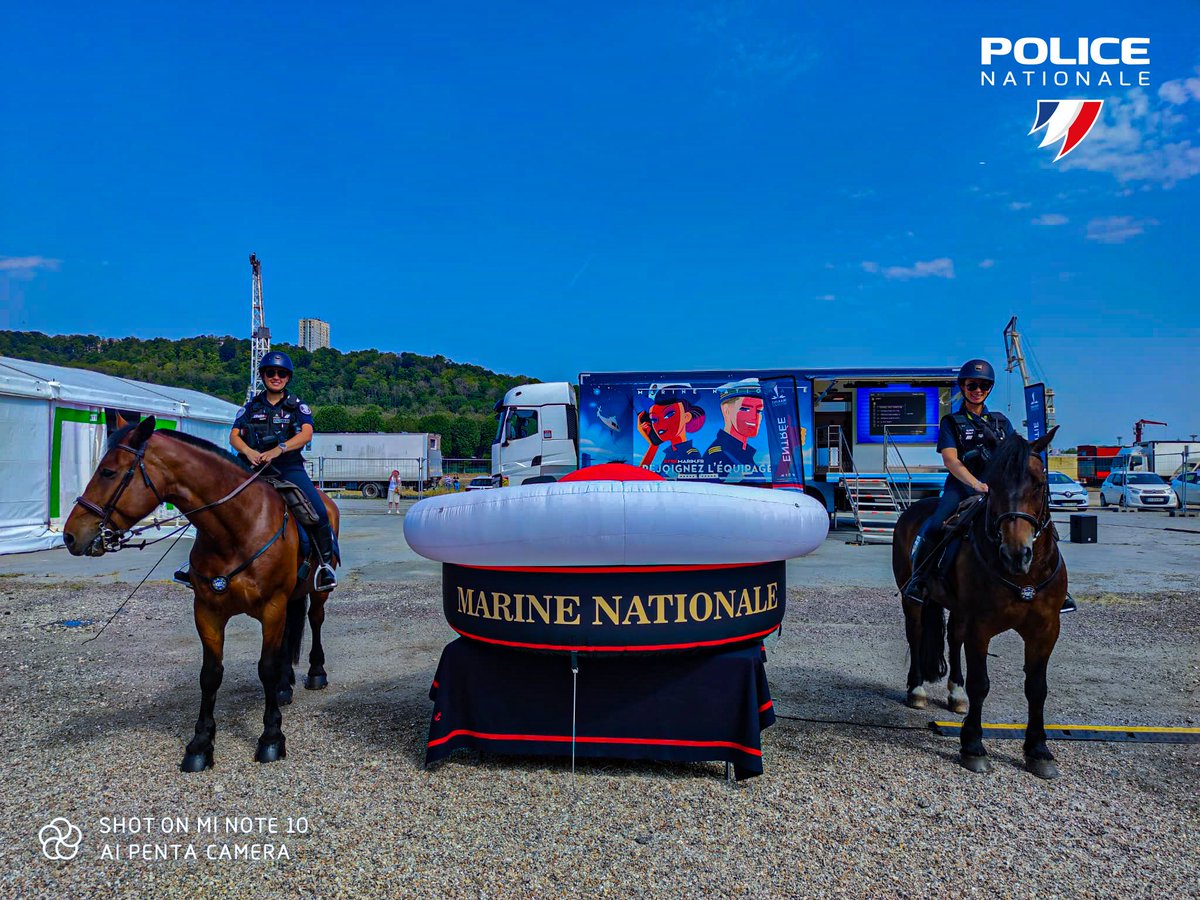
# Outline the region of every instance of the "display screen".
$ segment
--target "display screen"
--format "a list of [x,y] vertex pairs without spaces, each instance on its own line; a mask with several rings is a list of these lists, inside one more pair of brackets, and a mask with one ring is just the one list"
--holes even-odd
[[886,440],[897,443],[931,443],[937,440],[938,408],[938,389],[898,384],[885,387],[856,389],[856,441],[861,444],[880,444]]

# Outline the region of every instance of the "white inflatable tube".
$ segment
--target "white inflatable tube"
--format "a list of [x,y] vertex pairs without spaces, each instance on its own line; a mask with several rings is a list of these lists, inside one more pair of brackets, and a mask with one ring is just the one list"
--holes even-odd
[[582,481],[528,485],[431,497],[414,504],[404,519],[404,535],[412,549],[428,559],[463,565],[502,567],[693,565],[751,563],[800,557],[814,551],[826,537],[830,520],[823,504],[797,491],[673,481]]

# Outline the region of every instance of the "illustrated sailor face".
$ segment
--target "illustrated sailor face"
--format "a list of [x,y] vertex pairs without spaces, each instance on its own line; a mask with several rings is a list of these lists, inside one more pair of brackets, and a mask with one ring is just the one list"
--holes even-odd
[[676,402],[667,404],[653,404],[649,410],[651,426],[661,440],[673,444],[682,443],[686,438],[686,427],[691,418],[691,414],[687,412],[683,403]]
[[743,440],[756,436],[760,428],[763,408],[763,399],[753,397],[742,397],[734,399],[730,425],[730,432]]

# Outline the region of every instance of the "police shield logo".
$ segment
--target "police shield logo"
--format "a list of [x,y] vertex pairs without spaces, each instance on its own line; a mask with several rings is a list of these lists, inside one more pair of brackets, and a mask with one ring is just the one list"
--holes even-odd
[[306,415],[311,415],[311,411],[307,404],[301,403],[299,407],[300,412]]

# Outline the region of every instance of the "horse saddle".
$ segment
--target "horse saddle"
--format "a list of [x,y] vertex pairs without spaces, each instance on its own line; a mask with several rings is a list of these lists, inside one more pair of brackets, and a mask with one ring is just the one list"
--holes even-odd
[[963,539],[972,522],[986,505],[984,495],[977,495],[964,499],[945,521],[940,530],[933,535],[936,542],[935,546],[941,546],[942,549],[934,565],[934,572],[937,578],[942,579],[947,576],[962,545]]
[[319,516],[308,497],[300,488],[293,483],[279,477],[265,474],[263,478],[273,487],[277,489],[299,523],[309,528],[316,526],[319,522]]

